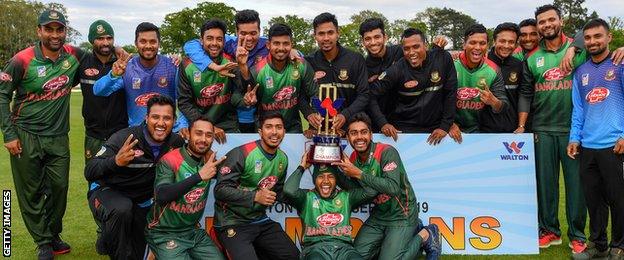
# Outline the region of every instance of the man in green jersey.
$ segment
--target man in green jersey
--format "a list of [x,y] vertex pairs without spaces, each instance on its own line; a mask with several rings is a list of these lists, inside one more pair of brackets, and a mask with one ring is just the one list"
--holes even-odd
[[512,56],[522,61],[524,60],[527,54],[537,48],[540,37],[537,28],[536,20],[532,18],[523,20],[519,24],[520,34],[518,38],[518,47],[514,51]]
[[459,59],[455,61],[455,68],[457,72],[457,77],[458,85],[457,90],[456,113],[455,122],[449,131],[449,135],[458,142],[461,142],[461,132],[471,133],[480,132],[486,122],[481,120],[482,114],[491,112],[494,113],[499,113],[505,109],[508,105],[503,82],[498,66],[486,57],[488,40],[486,28],[479,23],[468,28],[464,34],[464,50],[459,54]]
[[292,29],[284,24],[277,23],[271,26],[269,30],[267,46],[270,54],[256,62],[250,69],[247,64],[248,52],[244,47],[245,38],[239,38],[241,42],[236,58],[242,75],[245,80],[255,81],[259,86],[257,93],[258,109],[261,113],[268,111],[278,111],[284,118],[286,131],[292,133],[301,133],[302,129],[299,111],[303,114],[304,118],[321,116],[310,107],[310,99],[318,93],[314,79],[314,72],[310,64],[304,60],[293,60],[289,58],[292,48]]
[[371,120],[365,113],[358,113],[351,117],[347,125],[347,138],[354,151],[348,161],[345,157],[342,162],[335,163],[349,179],[340,183],[350,190],[356,187],[371,187],[379,193],[373,201],[375,205],[369,217],[359,231],[354,242],[355,248],[360,255],[366,259],[373,259],[376,255],[380,259],[413,259],[417,252],[422,246],[427,254],[427,259],[437,259],[441,252],[441,245],[438,227],[433,224],[424,227],[425,233],[420,227],[421,223],[416,206],[416,198],[399,154],[395,148],[387,144],[372,142]]
[[222,162],[225,158],[215,161],[215,152],[210,151],[214,136],[214,128],[211,122],[204,118],[200,117],[191,122],[189,129],[189,139],[187,144],[169,152],[162,157],[156,168],[154,199],[156,203],[150,210],[147,216],[146,239],[151,250],[158,259],[225,259],[206,232],[198,226],[198,222],[202,217],[209,191],[210,180],[215,176],[218,164]]
[[279,113],[274,111],[261,114],[259,122],[259,128],[260,140],[254,141],[235,148],[227,153],[227,157],[219,169],[217,177],[217,183],[214,189],[215,203],[214,227],[218,238],[225,250],[228,258],[236,260],[265,258],[274,259],[295,259],[299,258],[299,252],[293,242],[284,231],[280,224],[270,219],[266,214],[266,208],[278,201],[284,201],[282,191],[288,165],[288,159],[286,154],[278,148],[285,134],[283,116]]
[[[11,167],[21,213],[27,229],[39,248],[39,259],[52,259],[54,254],[63,254],[70,252],[70,246],[61,240],[62,220],[66,209],[70,158],[68,133],[69,129],[69,111],[71,88],[78,83],[77,68],[85,53],[78,48],[65,44],[66,34],[66,21],[63,14],[54,10],[46,10],[39,16],[37,32],[39,40],[36,44],[17,53],[9,62],[0,76],[0,125],[4,138],[4,145],[10,154]],[[13,100],[13,109],[8,108]]]
[[[560,9],[552,5],[545,5],[537,8],[535,12],[537,27],[542,39],[536,49],[528,54],[525,60],[518,107],[519,111],[519,125],[524,125],[528,116],[528,111],[532,111],[532,128],[535,134],[535,146],[538,202],[539,244],[540,248],[561,244],[561,233],[558,217],[560,163],[562,167],[565,184],[566,208],[566,217],[568,224],[568,236],[574,253],[581,253],[585,248],[585,238],[586,209],[580,181],[578,160],[567,157],[566,152],[569,135],[572,107],[571,91],[572,87],[572,74],[564,72],[558,67],[572,41],[562,33],[562,22]],[[585,53],[581,52],[574,61],[576,67],[585,60]]]

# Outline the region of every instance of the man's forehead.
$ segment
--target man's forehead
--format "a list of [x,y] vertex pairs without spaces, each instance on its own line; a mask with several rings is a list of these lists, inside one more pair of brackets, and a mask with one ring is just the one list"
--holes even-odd
[[242,32],[250,32],[257,31],[259,30],[259,26],[258,22],[252,22],[248,23],[242,23],[237,25],[237,31]]
[[43,25],[42,26],[46,28],[52,29],[56,29],[65,28],[65,26],[60,23],[56,22],[50,22],[50,23]]

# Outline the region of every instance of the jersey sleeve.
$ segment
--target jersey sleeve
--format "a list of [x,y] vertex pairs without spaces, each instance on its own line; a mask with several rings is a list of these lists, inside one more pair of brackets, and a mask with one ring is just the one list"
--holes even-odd
[[244,172],[244,167],[245,157],[240,147],[229,151],[226,159],[222,164],[217,174],[217,182],[213,192],[216,200],[222,201],[233,205],[237,205],[252,208],[254,205],[255,191],[246,191],[238,188],[241,176]]
[[128,136],[128,132],[123,131],[116,133],[109,139],[107,141],[85,167],[84,173],[86,181],[91,182],[96,181],[108,175],[114,174],[122,168],[115,163],[115,157],[117,153],[121,147]]
[[365,187],[356,188],[349,190],[349,200],[352,207],[352,209],[357,207],[373,198],[377,195],[377,191],[367,186],[363,186]]
[[13,99],[13,93],[19,85],[24,74],[23,64],[20,60],[14,57],[6,66],[3,71],[0,71],[0,126],[3,133],[4,142],[6,143],[17,139],[18,138],[14,124],[11,121],[11,114],[10,105]]
[[202,180],[199,174],[194,174],[182,181],[176,182],[175,177],[175,173],[169,164],[166,160],[161,160],[156,167],[155,176],[155,181],[154,185],[155,189],[154,195],[154,199],[157,204],[164,205],[181,197],[189,191],[194,186]]
[[355,81],[357,93],[355,100],[347,107],[340,112],[346,119],[359,112],[364,111],[369,102],[369,96],[370,94],[367,76],[367,70],[364,59],[361,55],[358,54],[356,59],[352,61],[355,67],[354,70],[357,76],[356,83]]
[[395,148],[390,147],[385,149],[382,153],[380,164],[382,171],[379,177],[375,176],[370,173],[362,173],[361,181],[364,185],[362,186],[368,186],[380,193],[384,193],[393,196],[401,194],[400,183],[403,174],[399,155]]
[[535,90],[534,88],[535,80],[533,75],[529,68],[528,63],[528,59],[524,59],[523,64],[522,79],[519,88],[518,112],[523,113],[530,113],[531,105],[533,98]]
[[446,77],[443,87],[444,102],[443,106],[442,117],[439,128],[449,133],[449,130],[454,121],[456,113],[456,94],[458,82],[456,69],[450,53],[444,50],[444,58],[445,64],[447,64],[445,73]]
[[178,106],[180,111],[184,114],[186,118],[192,122],[201,116],[200,109],[194,101],[192,89],[187,76],[185,70],[184,66],[180,66],[178,76],[178,82],[177,86],[178,90]]
[[316,112],[312,106],[310,105],[312,97],[318,96],[318,88],[314,80],[314,72],[310,64],[306,61],[302,61],[304,69],[303,77],[301,83],[301,87],[302,91],[300,91],[299,96],[299,103],[298,105],[300,110],[306,119],[311,114]]
[[194,64],[202,71],[206,70],[207,67],[213,62],[209,56],[204,52],[203,48],[199,39],[194,39],[187,41],[184,45],[183,50],[185,55],[189,57]]
[[93,91],[96,96],[109,96],[114,92],[123,88],[123,76],[117,77],[112,77],[112,69],[111,71],[97,80],[93,86]]
[[305,203],[306,197],[306,190],[299,188],[302,177],[305,170],[300,165],[288,178],[285,183],[283,188],[285,196],[287,197],[291,205],[295,206],[298,210],[302,209]]
[[276,192],[276,201],[282,202],[284,203],[288,203],[289,199],[285,196],[284,189],[285,181],[287,174],[288,163],[288,159],[286,159],[285,162],[282,173],[281,174],[282,178],[281,179],[280,177],[275,185],[272,189],[272,191]]
[[397,64],[395,64],[380,75],[377,80],[373,82],[370,86],[371,92],[371,97],[369,106],[367,110],[370,114],[371,120],[381,128],[384,125],[388,123],[387,119],[380,109],[378,101],[380,97],[385,95],[388,93],[394,93],[400,77],[399,73],[395,73]]
[[573,77],[572,92],[572,99],[573,107],[571,121],[571,126],[569,138],[569,143],[580,143],[581,137],[581,132],[583,128],[584,122],[584,112],[583,114],[584,107],[584,103],[581,96],[579,85],[578,78],[576,75]]
[[506,94],[504,86],[504,82],[500,73],[500,71],[497,71],[494,79],[490,87],[489,86],[490,90],[494,96],[502,102],[502,106],[501,106],[500,110],[491,109],[495,113],[499,113],[503,111],[509,107],[509,101]]

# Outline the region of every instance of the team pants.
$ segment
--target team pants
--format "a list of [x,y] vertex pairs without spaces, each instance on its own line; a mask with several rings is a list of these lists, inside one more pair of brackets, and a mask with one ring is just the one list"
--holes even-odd
[[535,145],[538,201],[538,221],[540,229],[550,231],[561,237],[560,225],[558,218],[560,165],[562,165],[564,178],[566,202],[566,217],[568,225],[568,236],[570,240],[576,239],[577,240],[585,241],[584,231],[587,213],[579,174],[579,160],[574,160],[568,157],[566,149],[569,139],[569,134],[565,133],[535,133]]
[[149,247],[156,257],[156,259],[178,260],[197,259],[225,260],[225,258],[208,235],[204,229],[195,228],[194,229],[180,232],[168,232],[152,230],[147,230],[146,235],[146,239]]
[[142,259],[145,251],[146,243],[144,235],[144,230],[147,222],[146,217],[150,207],[144,208],[140,207],[131,200],[120,193],[108,187],[99,187],[89,193],[89,205],[96,222],[100,224],[101,233],[97,243],[98,253],[109,255],[113,259]]
[[367,220],[360,229],[355,239],[354,244],[355,250],[365,259],[416,259],[419,253],[421,247],[422,239],[417,233],[422,229],[422,224],[410,226],[385,226],[371,223]]
[[85,165],[96,155],[106,141],[85,135],[84,145],[85,157]]
[[312,245],[304,247],[301,258],[303,260],[364,260],[354,249],[353,245],[340,240],[333,242],[319,242]]
[[215,228],[216,233],[219,240],[225,249],[227,257],[232,260],[249,260],[260,259],[283,260],[299,259],[299,252],[293,241],[287,235],[282,228],[280,224],[272,220],[255,224],[248,224]]
[[70,159],[68,135],[49,137],[32,134],[17,128],[17,134],[22,146],[22,153],[18,156],[10,156],[11,169],[22,217],[26,227],[36,244],[40,245],[50,243],[53,237],[62,232],[62,219],[66,210],[67,200],[69,167]]
[[609,217],[609,209],[611,212],[611,247],[624,249],[624,174],[623,170],[624,164],[624,155],[617,155],[613,153],[613,147],[603,149],[596,149],[582,148],[580,154],[580,166],[581,178],[590,219],[590,233],[589,240],[595,243],[596,247],[599,251],[603,251],[607,249],[607,234],[606,230]]

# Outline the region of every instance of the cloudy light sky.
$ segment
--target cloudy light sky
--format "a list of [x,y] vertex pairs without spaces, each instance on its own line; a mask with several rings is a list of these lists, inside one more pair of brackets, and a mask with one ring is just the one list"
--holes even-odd
[[[238,10],[247,9],[255,9],[261,14],[262,27],[271,17],[291,14],[310,19],[322,12],[326,11],[336,14],[340,24],[347,24],[351,15],[366,9],[374,10],[382,13],[391,21],[398,19],[411,19],[417,13],[428,7],[448,7],[470,15],[489,28],[493,28],[499,23],[509,21],[516,23],[526,18],[533,17],[533,13],[536,7],[543,4],[552,3],[552,0],[416,0],[320,0],[313,1],[307,0],[292,1],[282,0],[230,0],[225,3]],[[89,25],[97,19],[103,19],[111,23],[115,31],[115,40],[117,45],[133,44],[135,27],[141,22],[148,21],[160,26],[164,20],[166,14],[179,11],[186,7],[194,8],[200,1],[194,1],[182,0],[178,1],[158,0],[113,0],[101,1],[66,0],[60,1],[68,10],[67,15],[71,26],[81,32],[83,36],[78,42],[86,41]],[[588,9],[588,13],[594,10],[602,17],[615,16],[624,17],[624,0],[587,0],[584,5]]]

